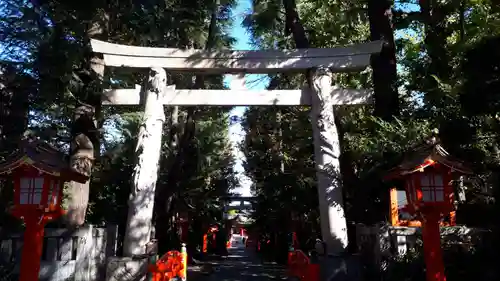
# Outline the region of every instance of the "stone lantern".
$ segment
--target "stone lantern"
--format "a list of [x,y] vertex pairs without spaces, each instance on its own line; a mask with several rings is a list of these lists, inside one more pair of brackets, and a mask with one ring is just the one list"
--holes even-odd
[[14,207],[10,210],[13,215],[23,220],[26,226],[24,236],[20,274],[20,281],[33,281],[38,280],[40,262],[43,246],[44,226],[48,221],[56,219],[61,216],[64,212],[61,206],[64,182],[69,181],[86,182],[88,177],[70,169],[65,155],[46,143],[38,140],[25,140],[20,143],[19,149],[8,157],[0,165],[0,178],[12,180],[14,184]]

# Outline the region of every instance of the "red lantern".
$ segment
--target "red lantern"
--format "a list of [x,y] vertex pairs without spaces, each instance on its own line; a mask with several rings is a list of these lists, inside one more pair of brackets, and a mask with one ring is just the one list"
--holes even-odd
[[405,184],[406,197],[408,202],[408,206],[407,210],[412,214],[430,211],[434,212],[449,213],[454,209],[454,194],[452,182],[452,171],[450,168],[443,165],[430,159],[428,159],[425,163],[414,172],[406,175]]
[[38,140],[26,140],[21,143],[19,150],[7,158],[7,160],[0,164],[0,176],[14,180],[14,207],[11,211],[13,215],[24,220],[26,227],[25,231],[20,272],[20,281],[33,281],[38,280],[43,243],[44,227],[47,222],[61,216],[63,212],[61,205],[64,181],[72,180],[83,183],[88,180],[88,176],[69,170],[68,162],[64,160],[64,155],[51,146]]
[[456,174],[472,174],[472,171],[467,168],[460,162],[456,160],[452,160],[448,153],[441,147],[436,138],[432,138],[431,140],[420,146],[415,148],[405,160],[395,168],[391,170],[384,180],[391,180],[396,178],[403,179],[408,203],[406,210],[412,214],[417,215],[417,219],[422,220],[422,232],[424,244],[424,252],[426,268],[427,281],[445,281],[446,279],[442,257],[440,238],[439,220],[443,214],[448,214],[454,210],[454,195],[452,182],[453,178]]
[[19,218],[24,217],[27,213],[40,211],[46,215],[50,215],[52,219],[59,217],[62,213],[61,203],[63,187],[64,183],[59,176],[52,175],[27,165],[23,165],[19,167],[11,174],[14,180],[14,208],[11,213]]

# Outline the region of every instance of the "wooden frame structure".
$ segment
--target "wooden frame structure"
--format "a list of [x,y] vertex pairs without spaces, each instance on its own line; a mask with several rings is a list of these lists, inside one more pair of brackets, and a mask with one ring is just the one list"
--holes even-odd
[[275,50],[249,51],[237,51],[227,50],[209,51],[193,49],[158,48],[121,45],[92,39],[91,44],[94,52],[103,54],[105,66],[143,68],[166,68],[172,71],[204,72],[213,74],[236,73],[259,73],[264,74],[287,71],[298,71],[325,66],[335,72],[348,72],[364,70],[370,62],[371,55],[381,51],[382,41],[377,41],[345,47],[331,48],[318,48],[284,51]]
[[[192,90],[188,89],[182,90],[176,90],[175,85],[167,86],[166,94],[163,100],[165,106],[173,106],[177,105],[182,106],[207,105],[216,106],[261,106],[266,105],[289,106],[308,106],[312,105],[310,89],[306,88],[299,90],[248,90],[244,89],[236,90]],[[104,105],[137,105],[141,104],[141,99],[142,87],[139,85],[132,89],[108,89],[104,91],[102,101]],[[331,94],[334,105],[355,104],[366,104],[370,102],[373,91],[364,89],[347,89],[335,88]]]
[[[234,51],[226,50],[210,51],[191,49],[156,48],[120,45],[91,39],[92,51],[102,55],[102,62],[105,66],[114,67],[150,68],[150,75],[145,88],[137,86],[133,89],[108,89],[103,94],[103,103],[109,105],[143,105],[145,109],[138,142],[138,164],[129,206],[134,206],[134,210],[129,210],[128,225],[142,225],[140,229],[136,228],[126,231],[124,252],[128,255],[135,254],[149,239],[152,204],[141,204],[149,194],[155,194],[155,185],[161,142],[162,126],[164,119],[163,106],[180,105],[184,106],[207,105],[225,106],[244,105],[252,105],[311,106],[311,116],[318,186],[318,196],[323,237],[329,256],[342,256],[347,250],[347,226],[344,211],[343,195],[339,161],[340,151],[338,131],[335,122],[333,107],[339,105],[365,104],[371,102],[371,90],[357,89],[345,89],[335,86],[333,72],[356,72],[365,69],[370,63],[371,55],[381,52],[383,41],[376,41],[343,47],[323,49],[308,49],[284,51],[272,50],[248,51]],[[208,90],[176,89],[175,85],[168,85],[165,69],[169,71],[183,71],[200,74],[237,74],[240,80],[242,74],[259,74],[285,72],[300,72],[308,74],[308,83],[303,89],[293,90],[252,91],[246,90],[242,81],[229,90]]]

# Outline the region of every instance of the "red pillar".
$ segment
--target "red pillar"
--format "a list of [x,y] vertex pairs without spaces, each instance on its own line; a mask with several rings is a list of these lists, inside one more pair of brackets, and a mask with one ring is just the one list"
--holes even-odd
[[26,228],[24,234],[24,240],[22,252],[20,271],[20,281],[35,281],[39,280],[40,262],[43,249],[44,227],[44,219],[40,220],[40,217],[36,218],[36,216],[29,216],[29,215],[25,217]]
[[445,270],[443,260],[440,238],[439,216],[434,215],[427,216],[422,227],[423,244],[424,248],[424,253],[426,268],[426,276],[427,281],[446,281]]
[[209,235],[205,234],[203,236],[203,247],[202,249],[203,253],[207,253],[208,251],[208,236]]

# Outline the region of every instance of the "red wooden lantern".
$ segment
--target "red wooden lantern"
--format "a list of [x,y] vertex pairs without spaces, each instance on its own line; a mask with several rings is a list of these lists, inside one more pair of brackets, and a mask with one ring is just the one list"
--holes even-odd
[[61,203],[64,180],[63,182],[60,177],[49,174],[28,165],[22,165],[15,170],[11,175],[14,181],[14,207],[12,211],[13,215],[22,218],[27,213],[40,211],[55,218],[62,214]]
[[406,156],[400,165],[390,170],[388,174],[384,179],[388,181],[396,179],[403,179],[408,205],[405,210],[413,214],[429,213],[427,212],[447,214],[454,210],[454,194],[453,181],[458,175],[467,174],[472,174],[471,170],[458,160],[451,157],[438,142],[436,138],[433,138],[424,144],[417,147]]
[[413,214],[420,212],[426,212],[428,208],[434,212],[439,211],[443,213],[448,213],[454,209],[454,192],[452,182],[452,171],[450,168],[431,159],[427,159],[423,165],[420,166],[416,172],[406,175],[405,184],[406,197],[408,202],[408,211]]
[[472,174],[472,171],[464,166],[460,161],[454,159],[441,147],[436,138],[433,138],[424,144],[414,148],[397,167],[391,170],[384,180],[403,179],[404,183],[408,205],[406,210],[412,214],[417,215],[417,219],[422,220],[422,232],[424,244],[424,253],[426,265],[426,275],[428,281],[446,281],[445,277],[440,240],[440,234],[439,221],[442,215],[447,214],[454,210],[454,192],[452,182],[455,176],[459,174]]
[[83,183],[89,180],[87,176],[70,170],[64,154],[47,144],[37,140],[25,140],[20,143],[20,149],[8,157],[0,166],[0,177],[12,179],[14,183],[14,206],[11,211],[14,216],[23,219],[26,225],[20,272],[20,281],[33,281],[38,280],[43,243],[44,226],[48,221],[57,218],[63,214],[61,203],[64,182],[72,180]]

